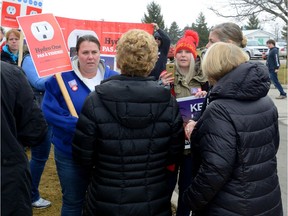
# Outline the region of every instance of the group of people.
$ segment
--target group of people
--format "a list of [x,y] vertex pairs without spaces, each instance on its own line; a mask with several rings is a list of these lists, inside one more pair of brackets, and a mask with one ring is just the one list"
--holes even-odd
[[[201,215],[283,215],[276,156],[279,145],[278,112],[268,93],[271,81],[267,67],[263,63],[249,61],[248,57],[241,47],[245,47],[246,41],[239,26],[233,23],[224,23],[214,27],[209,34],[208,50],[202,60],[197,54],[199,37],[196,31],[187,30],[175,46],[175,74],[168,73],[165,69],[170,43],[169,37],[154,23],[156,33],[152,35],[142,30],[132,29],[123,34],[117,44],[116,63],[121,72],[113,71],[102,62],[100,56],[101,45],[98,39],[91,35],[82,36],[77,40],[76,55],[72,60],[72,71],[61,74],[63,81],[79,118],[71,114],[54,76],[40,79],[35,76],[35,70],[29,53],[23,57],[22,70],[1,61],[1,91],[4,87],[5,97],[1,97],[1,119],[5,134],[9,134],[9,138],[1,139],[2,150],[5,145],[1,166],[9,178],[4,182],[7,186],[14,176],[8,171],[12,166],[9,161],[14,161],[14,166],[23,163],[19,168],[26,173],[24,177],[19,177],[16,181],[24,181],[25,194],[17,199],[11,187],[1,192],[2,215],[32,215],[31,204],[35,207],[52,205],[49,201],[40,197],[38,189],[40,178],[49,155],[51,143],[53,143],[56,166],[62,191],[61,216],[116,215],[134,215],[141,216],[172,215],[171,206],[172,194],[178,182],[179,195],[176,216]],[[205,98],[201,114],[186,122],[183,121],[176,99],[192,95]],[[32,189],[24,150],[21,145],[32,146],[32,157],[30,163],[30,171],[32,175]],[[9,50],[9,57],[14,61],[17,53],[13,52],[8,37],[6,47],[1,53]],[[11,159],[12,153],[11,144],[16,146],[19,160]],[[11,45],[16,41],[17,35],[15,31]],[[25,73],[33,89],[29,85],[23,74]],[[38,94],[42,100],[32,100]],[[8,206],[12,198],[18,201]],[[11,124],[8,118],[17,120]],[[33,110],[33,115],[26,115]],[[1,189],[5,186],[1,181]],[[17,204],[24,208],[16,208]]]

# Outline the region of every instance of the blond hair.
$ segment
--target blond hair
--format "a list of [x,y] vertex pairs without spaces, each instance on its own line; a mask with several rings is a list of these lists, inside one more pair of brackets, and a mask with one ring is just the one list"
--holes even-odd
[[154,67],[158,57],[158,46],[153,36],[146,31],[137,29],[133,29],[123,34],[117,43],[116,50],[116,58],[117,66],[121,71],[121,73],[131,76],[138,76],[145,77],[149,75],[151,71]]
[[210,47],[209,48],[206,53],[202,62],[202,69],[204,74],[208,77],[209,83],[213,85],[214,84],[225,75],[230,72],[241,64],[249,60],[249,57],[241,48],[234,44],[230,43],[221,42],[217,42]]
[[7,41],[8,41],[11,34],[14,34],[19,40],[20,38],[20,34],[19,30],[15,29],[9,29],[11,30],[7,31],[5,36]]

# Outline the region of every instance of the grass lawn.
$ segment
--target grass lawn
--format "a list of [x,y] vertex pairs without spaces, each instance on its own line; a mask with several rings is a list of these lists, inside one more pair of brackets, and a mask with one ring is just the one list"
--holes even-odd
[[287,69],[286,65],[282,65],[281,64],[280,69],[278,73],[278,78],[281,84],[288,84],[287,77],[288,73],[288,69]]

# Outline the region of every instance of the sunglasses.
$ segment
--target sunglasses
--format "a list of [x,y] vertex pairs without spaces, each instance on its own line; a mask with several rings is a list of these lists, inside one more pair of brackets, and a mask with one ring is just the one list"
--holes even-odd
[[155,37],[155,40],[162,40],[158,37]]

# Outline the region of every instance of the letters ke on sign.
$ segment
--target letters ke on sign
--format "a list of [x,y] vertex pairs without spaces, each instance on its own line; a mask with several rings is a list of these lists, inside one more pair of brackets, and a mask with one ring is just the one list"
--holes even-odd
[[[202,106],[205,99],[204,97],[200,98],[198,98],[194,96],[189,96],[187,97],[177,98],[178,106],[184,122],[186,123],[196,115],[200,115],[201,109],[202,111]],[[187,140],[185,140],[185,149],[190,149],[190,142]]]
[[179,107],[180,112],[182,116],[184,122],[186,123],[196,115],[200,114],[205,97],[199,98],[198,98],[194,96],[189,96],[187,97],[177,98],[177,100]]

